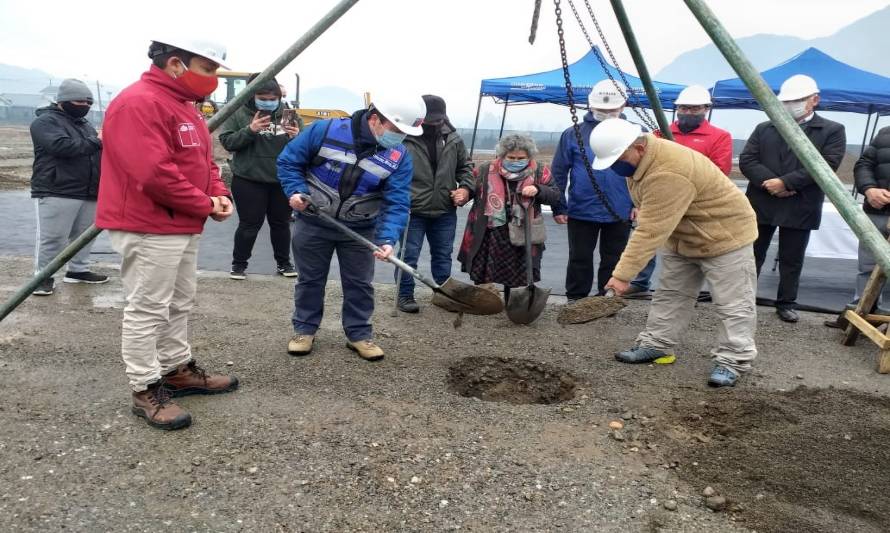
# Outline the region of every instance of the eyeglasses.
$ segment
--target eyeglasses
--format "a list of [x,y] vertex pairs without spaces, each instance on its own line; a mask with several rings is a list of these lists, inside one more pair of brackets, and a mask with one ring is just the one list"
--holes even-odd
[[695,106],[691,105],[678,105],[676,111],[686,114],[696,114],[701,113],[707,111],[710,106],[706,105],[699,105]]

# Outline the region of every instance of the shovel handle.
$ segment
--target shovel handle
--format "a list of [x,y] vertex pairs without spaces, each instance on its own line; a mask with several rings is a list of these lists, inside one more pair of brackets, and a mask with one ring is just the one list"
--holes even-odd
[[[314,204],[310,203],[306,211],[311,214],[320,218],[338,229],[354,240],[365,246],[373,252],[380,252],[381,248],[360,234],[326,213],[318,210]],[[439,290],[440,286],[431,279],[411,267],[399,259],[394,255],[390,255],[386,260],[424,284],[435,290]]]

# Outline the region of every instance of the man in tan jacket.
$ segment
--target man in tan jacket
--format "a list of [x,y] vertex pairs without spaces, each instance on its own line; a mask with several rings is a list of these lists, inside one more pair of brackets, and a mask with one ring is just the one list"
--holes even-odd
[[722,323],[717,346],[712,352],[715,365],[707,384],[717,387],[734,385],[741,373],[748,370],[757,353],[754,338],[756,326],[756,270],[752,244],[757,236],[756,216],[745,196],[708,158],[686,147],[642,132],[638,125],[619,119],[602,122],[591,134],[591,146],[595,154],[594,169],[609,168],[626,177],[633,202],[638,210],[636,217],[638,226],[627,245],[606,286],[621,295],[628,289],[629,283],[661,247],[662,257],[659,284],[652,301],[645,330],[637,337],[637,347],[615,354],[618,360],[627,363],[647,363],[668,355],[691,319],[702,282],[706,280],[710,285],[715,310]]

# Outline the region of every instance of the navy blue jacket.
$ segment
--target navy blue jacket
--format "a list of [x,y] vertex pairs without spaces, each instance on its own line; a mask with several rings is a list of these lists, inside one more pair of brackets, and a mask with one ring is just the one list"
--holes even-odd
[[[603,223],[615,222],[614,218],[605,207],[594,189],[584,165],[574,133],[574,129],[570,127],[564,131],[560,138],[551,166],[551,172],[561,192],[561,204],[553,208],[553,215],[567,214],[572,219]],[[615,212],[624,220],[628,220],[633,206],[625,178],[608,169],[601,171],[594,171],[594,176]],[[595,157],[589,143],[590,133],[599,122],[594,119],[592,113],[588,111],[580,127],[589,161],[593,162]]]

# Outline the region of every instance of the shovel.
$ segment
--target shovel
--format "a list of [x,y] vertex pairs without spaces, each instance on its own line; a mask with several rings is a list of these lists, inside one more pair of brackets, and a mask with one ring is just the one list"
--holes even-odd
[[529,324],[538,318],[543,311],[550,293],[550,289],[539,288],[534,285],[533,274],[531,231],[532,206],[529,204],[524,222],[525,238],[525,254],[527,270],[527,287],[511,290],[509,299],[506,305],[506,312],[508,319],[517,324]]
[[[503,310],[503,304],[499,296],[482,288],[467,284],[450,278],[441,285],[411,267],[396,257],[391,255],[387,260],[394,265],[420,282],[430,287],[434,292],[447,300],[453,310],[462,313],[481,315],[497,314]],[[316,216],[338,229],[354,240],[375,252],[382,250],[378,246],[361,235],[326,213],[320,211],[311,202],[305,212]],[[308,201],[308,197],[303,199]]]

